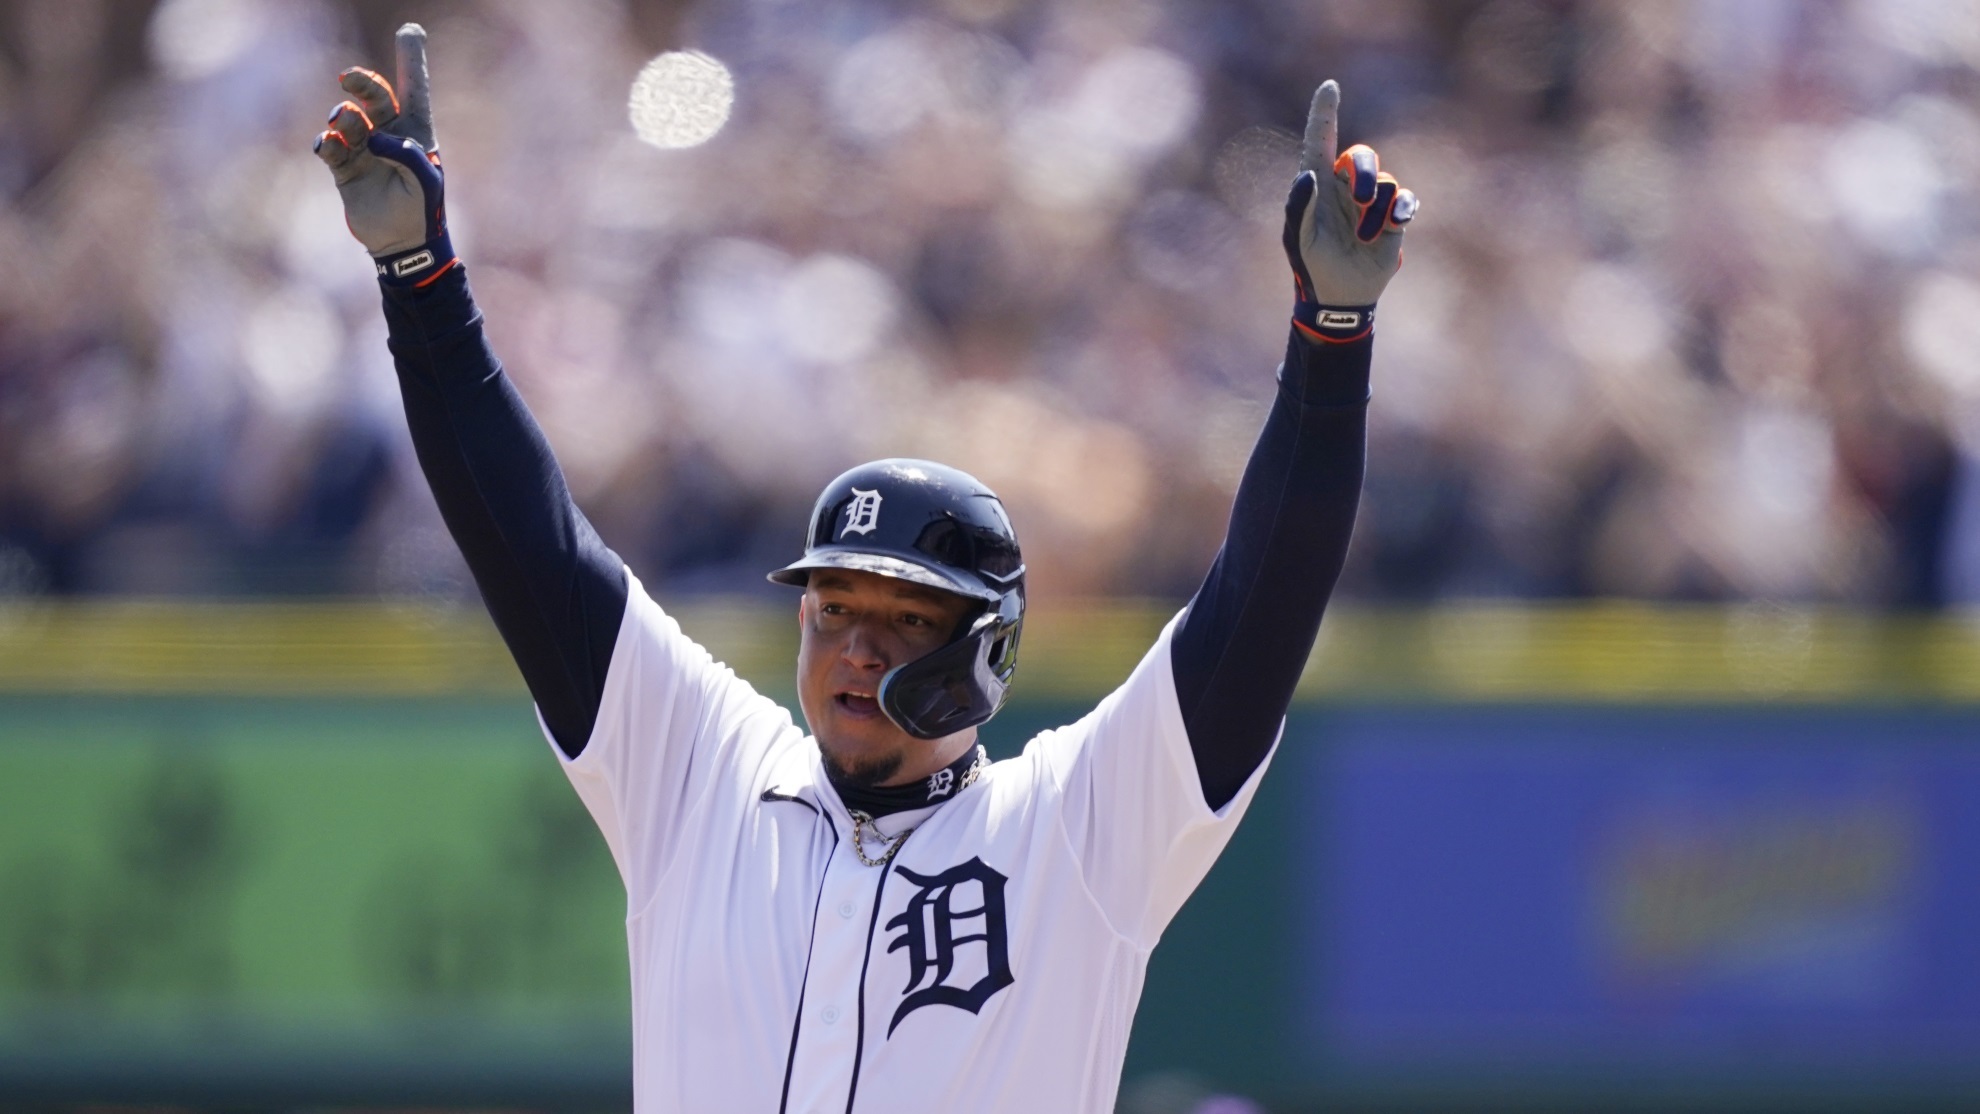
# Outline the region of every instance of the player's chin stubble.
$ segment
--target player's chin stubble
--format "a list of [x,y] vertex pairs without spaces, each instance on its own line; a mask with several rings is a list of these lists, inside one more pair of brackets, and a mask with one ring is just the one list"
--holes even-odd
[[868,762],[849,766],[842,764],[832,752],[821,743],[820,748],[822,761],[829,778],[834,784],[865,788],[878,787],[897,776],[905,757],[899,752],[879,756]]

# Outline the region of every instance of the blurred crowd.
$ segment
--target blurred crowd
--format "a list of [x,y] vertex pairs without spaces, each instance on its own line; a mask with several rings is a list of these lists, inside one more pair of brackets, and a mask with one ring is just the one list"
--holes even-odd
[[[1822,600],[1899,608],[1980,598],[1980,6],[1973,0],[1601,0],[743,0],[629,5],[608,0],[8,0],[0,24],[0,593],[465,595],[471,590],[412,459],[368,260],[344,230],[336,190],[310,150],[347,64],[389,67],[391,28],[404,18],[427,24],[454,233],[497,347],[606,540],[659,591],[752,591],[798,548],[813,496],[840,469],[882,454],[932,456],[974,472],[1006,497],[1039,591],[1180,596],[1193,589],[1220,537],[1230,496],[1271,394],[1291,297],[1278,229],[1311,88],[1330,75],[1344,85],[1343,142],[1368,141],[1424,202],[1378,332],[1367,495],[1343,594],[1382,601],[1484,596]],[[670,151],[641,141],[628,119],[629,89],[648,58],[678,48],[705,52],[733,74],[734,114],[706,144]]]

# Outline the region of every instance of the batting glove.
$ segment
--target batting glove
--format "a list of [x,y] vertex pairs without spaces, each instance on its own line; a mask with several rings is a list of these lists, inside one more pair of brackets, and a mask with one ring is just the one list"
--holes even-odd
[[433,131],[424,29],[408,22],[396,34],[398,90],[379,73],[355,67],[340,74],[339,85],[350,96],[331,112],[327,128],[316,140],[314,151],[331,169],[344,204],[348,228],[373,257],[381,284],[414,288],[427,285],[457,263],[445,220],[443,176]]
[[1321,84],[1312,101],[1302,149],[1301,170],[1287,199],[1284,245],[1296,278],[1295,327],[1310,339],[1335,343],[1358,340],[1372,332],[1377,299],[1401,264],[1403,230],[1417,213],[1417,198],[1381,169],[1375,150],[1360,143],[1337,155],[1339,91],[1336,81]]

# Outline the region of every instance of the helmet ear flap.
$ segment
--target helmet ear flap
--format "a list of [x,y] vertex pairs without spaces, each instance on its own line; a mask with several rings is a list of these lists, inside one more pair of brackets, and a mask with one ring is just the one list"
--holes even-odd
[[1014,674],[1022,627],[1023,593],[1021,585],[1016,591],[1007,594],[997,605],[996,618],[986,656],[987,666],[994,675],[1007,685]]
[[1018,592],[1011,592],[970,622],[961,637],[922,657],[891,669],[882,679],[877,696],[883,713],[906,733],[920,739],[938,739],[986,722],[1003,706],[1014,671],[1017,637],[1022,625],[1022,603]]

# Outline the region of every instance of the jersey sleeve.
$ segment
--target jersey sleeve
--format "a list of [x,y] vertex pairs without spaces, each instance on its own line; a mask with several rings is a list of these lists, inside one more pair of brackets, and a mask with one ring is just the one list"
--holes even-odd
[[576,758],[569,757],[546,728],[545,733],[573,785],[606,838],[635,910],[665,870],[684,830],[711,792],[748,792],[757,779],[753,775],[802,738],[785,709],[761,694],[687,635],[626,570],[628,597],[591,735]]
[[1207,802],[1178,702],[1170,651],[1177,621],[1172,619],[1127,680],[1078,723],[1039,736],[1031,745],[1059,791],[1059,816],[1073,851],[1082,863],[1087,888],[1117,932],[1144,948],[1151,947],[1225,847],[1252,798],[1270,758],[1269,751],[1230,799],[1214,810]]

